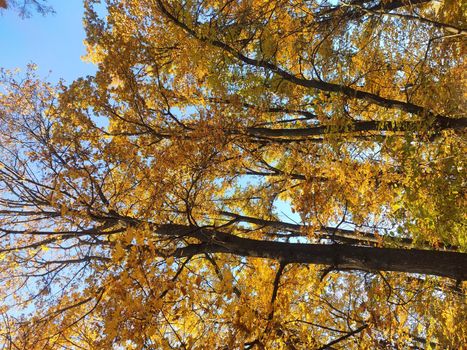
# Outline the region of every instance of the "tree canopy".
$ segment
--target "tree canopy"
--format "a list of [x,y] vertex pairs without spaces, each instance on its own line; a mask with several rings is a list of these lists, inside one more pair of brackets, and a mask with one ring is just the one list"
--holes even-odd
[[459,349],[467,340],[467,281],[465,64],[466,12],[460,0],[315,1],[293,0],[84,0],[87,59],[98,66],[97,74],[55,86],[36,77],[32,66],[23,76],[2,70],[0,80],[0,298],[0,344],[9,349]]

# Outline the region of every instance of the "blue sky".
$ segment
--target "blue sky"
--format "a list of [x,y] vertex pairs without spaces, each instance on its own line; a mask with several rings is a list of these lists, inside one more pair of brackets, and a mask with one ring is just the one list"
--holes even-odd
[[82,23],[83,7],[81,0],[49,0],[48,2],[54,9],[56,13],[43,16],[33,11],[31,18],[21,19],[15,11],[1,11],[0,18],[0,67],[11,69],[16,68],[24,69],[28,63],[34,63],[38,65],[40,75],[54,82],[63,77],[68,83],[79,77],[92,73],[96,70],[94,65],[82,61],[80,57],[85,54],[85,47],[83,43],[85,36]]

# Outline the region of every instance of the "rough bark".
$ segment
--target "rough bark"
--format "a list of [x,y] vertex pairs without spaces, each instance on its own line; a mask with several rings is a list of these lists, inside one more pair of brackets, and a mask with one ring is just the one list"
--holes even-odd
[[366,247],[338,244],[309,244],[266,241],[244,238],[209,228],[199,228],[173,224],[158,226],[156,233],[160,235],[181,236],[190,236],[198,239],[203,243],[190,245],[177,249],[174,254],[178,257],[189,256],[208,253],[227,253],[241,256],[266,258],[288,263],[298,263],[326,265],[339,270],[389,271],[433,275],[447,277],[460,281],[467,280],[467,254],[463,253],[429,250],[385,248]]
[[[350,124],[342,126],[324,125],[307,127],[307,128],[273,129],[267,128],[250,128],[247,130],[250,135],[260,137],[301,137],[320,136],[326,134],[352,132],[405,132],[410,131],[423,130],[423,124],[419,122],[404,121],[400,122],[380,121],[357,121]],[[449,129],[464,129],[467,125],[467,118],[448,118],[438,116],[429,128],[429,130],[437,131]]]

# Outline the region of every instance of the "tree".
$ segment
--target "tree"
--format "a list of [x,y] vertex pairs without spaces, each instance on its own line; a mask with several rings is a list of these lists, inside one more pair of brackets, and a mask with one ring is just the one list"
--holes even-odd
[[[281,0],[227,1],[108,0],[106,12],[92,0],[85,1],[88,59],[99,65],[98,73],[63,87],[39,81],[31,70],[22,79],[3,71],[3,94],[1,98],[1,276],[4,320],[1,332],[5,346],[18,349],[207,348],[231,349],[460,348],[467,339],[466,282],[467,276],[465,192],[465,105],[463,84],[465,21],[460,2],[355,1],[338,3]],[[289,207],[300,219],[296,223],[280,213]]]
[[54,12],[53,8],[47,4],[47,0],[0,0],[0,8],[7,9],[11,8],[15,9],[22,18],[31,17],[31,10],[36,11],[43,15]]

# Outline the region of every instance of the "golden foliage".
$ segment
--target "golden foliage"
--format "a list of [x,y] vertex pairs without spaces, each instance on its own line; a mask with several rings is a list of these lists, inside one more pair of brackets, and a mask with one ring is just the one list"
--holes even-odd
[[0,117],[0,306],[0,344],[19,349],[315,349],[334,348],[363,349],[424,348],[457,349],[467,342],[465,296],[467,266],[465,144],[465,86],[464,82],[465,20],[458,2],[443,1],[437,7],[423,0],[410,5],[399,1],[336,3],[294,0],[177,1],[165,0],[106,0],[106,11],[96,9],[100,1],[86,0],[87,60],[98,65],[97,74],[55,87],[36,78],[33,65],[23,76],[7,71],[1,72]]

